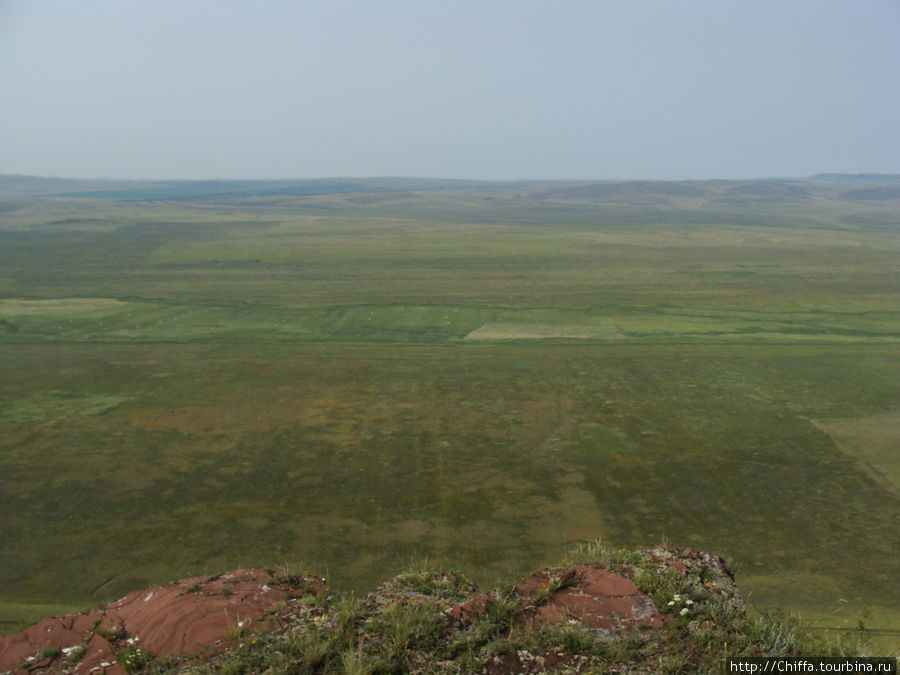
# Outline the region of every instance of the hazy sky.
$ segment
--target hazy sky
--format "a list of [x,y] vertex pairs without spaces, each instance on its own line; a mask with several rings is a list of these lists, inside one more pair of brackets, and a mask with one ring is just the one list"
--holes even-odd
[[0,0],[0,172],[75,177],[156,178],[251,178],[353,176],[404,176],[497,179],[538,178],[735,178],[804,176],[819,172],[900,172],[900,0],[134,0]]

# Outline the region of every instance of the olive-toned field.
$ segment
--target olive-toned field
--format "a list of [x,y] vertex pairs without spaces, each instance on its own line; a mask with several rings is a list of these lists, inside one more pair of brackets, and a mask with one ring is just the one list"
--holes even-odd
[[823,627],[857,627],[860,620],[890,641],[900,628],[900,268],[900,180],[825,176],[807,181],[654,183],[479,183],[404,180],[118,184],[0,177],[0,617],[7,629],[37,614],[93,604],[149,583],[239,566],[292,566],[323,573],[336,588],[368,589],[415,559],[461,567],[487,583],[557,558],[568,543],[599,537],[615,548],[668,541],[725,554],[736,564],[739,584],[757,605],[797,610]]

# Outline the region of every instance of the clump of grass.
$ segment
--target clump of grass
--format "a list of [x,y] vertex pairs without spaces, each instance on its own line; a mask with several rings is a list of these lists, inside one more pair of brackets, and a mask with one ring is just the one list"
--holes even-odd
[[52,660],[56,660],[62,656],[62,651],[59,647],[45,650],[41,653],[41,658],[48,658]]
[[570,548],[564,559],[564,564],[569,565],[581,563],[593,563],[609,559],[610,554],[603,544],[601,538],[591,540],[579,543]]
[[243,636],[244,632],[244,622],[238,616],[238,621],[227,631],[225,635],[225,639],[229,641],[237,641]]
[[588,630],[582,627],[570,626],[545,626],[533,631],[531,636],[536,647],[542,651],[553,652],[565,652],[581,654],[603,654],[606,646],[601,642]]
[[670,608],[668,603],[674,599],[676,595],[689,595],[688,590],[684,588],[685,580],[677,571],[667,568],[663,571],[641,568],[635,573],[634,581],[639,591],[651,597],[657,609],[665,614]]
[[537,590],[532,600],[533,606],[540,606],[547,603],[553,595],[559,591],[577,584],[577,573],[575,569],[571,569],[562,575],[553,575],[548,579],[547,583]]
[[142,647],[138,646],[133,646],[126,650],[116,655],[116,662],[128,673],[133,673],[141,671],[152,661],[152,657],[148,651]]
[[365,655],[357,649],[345,649],[341,654],[339,660],[341,670],[339,671],[345,675],[370,675],[375,669],[373,665],[367,662]]
[[82,658],[86,650],[85,645],[78,645],[70,648],[69,647],[67,652],[64,648],[63,652],[66,656],[66,666],[72,667],[78,664]]
[[337,641],[334,634],[331,630],[317,627],[310,627],[297,632],[290,637],[290,647],[288,651],[296,657],[298,661],[310,669],[315,669],[325,664],[327,660],[335,654],[337,646]]
[[334,609],[334,613],[336,621],[336,631],[340,644],[344,645],[353,646],[356,644],[356,625],[359,618],[359,614],[361,603],[357,597],[353,594],[341,597],[335,604]]
[[237,659],[233,660],[224,661],[221,665],[218,671],[220,675],[240,675],[243,670],[241,663]]
[[398,584],[404,586],[417,593],[434,598],[451,601],[461,600],[475,590],[475,586],[463,573],[456,571],[440,571],[421,569],[407,570],[392,581]]
[[511,631],[524,617],[523,604],[520,598],[508,595],[489,602],[486,607],[482,626],[488,636],[499,636],[505,633],[508,635]]
[[395,602],[384,607],[372,619],[367,628],[377,646],[374,661],[378,672],[401,672],[408,669],[408,655],[412,648],[432,652],[438,647],[440,630],[443,624],[442,616],[433,602],[421,603],[399,603]]

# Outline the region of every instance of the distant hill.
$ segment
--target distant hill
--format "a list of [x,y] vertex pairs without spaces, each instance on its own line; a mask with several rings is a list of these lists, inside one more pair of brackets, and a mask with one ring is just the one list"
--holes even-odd
[[900,174],[886,174],[872,173],[852,174],[830,173],[822,173],[810,177],[810,180],[819,181],[846,182],[860,182],[883,181],[900,181]]
[[286,180],[135,180],[79,179],[0,174],[0,199],[17,199],[42,197],[103,199],[121,201],[192,200],[216,198],[293,197],[360,194],[378,194],[469,190],[505,192],[517,191],[533,198],[583,202],[616,202],[654,204],[665,204],[674,199],[711,198],[726,201],[766,200],[773,201],[809,199],[812,188],[830,183],[865,185],[865,188],[844,193],[845,199],[893,199],[900,190],[900,174],[819,174],[807,179],[774,179],[739,181],[712,180],[698,181],[660,181],[638,180],[616,181],[485,181],[396,177],[359,178],[345,177]]
[[792,179],[668,181],[483,181],[398,177],[357,178],[347,177],[287,180],[122,181],[118,180],[88,180],[10,175],[0,175],[0,214],[23,212],[36,200],[86,200],[125,203],[169,202],[189,205],[355,217],[362,216],[479,223],[498,222],[525,224],[565,223],[585,227],[599,227],[667,223],[674,224],[726,224],[738,226],[892,229],[898,226],[897,213],[890,201],[900,199],[900,174],[819,174],[810,178]]
[[777,202],[805,200],[810,198],[810,189],[804,186],[783,182],[747,182],[728,189],[727,193],[721,197],[722,200],[736,202],[756,201],[760,199]]
[[676,182],[672,181],[627,181],[625,182],[594,182],[577,184],[573,185],[569,183],[546,188],[542,192],[542,196],[564,199],[584,199],[602,201],[630,200],[636,198],[641,199],[649,197],[696,197],[706,195],[709,187],[703,182],[685,181]]
[[12,175],[0,175],[0,197],[79,197],[134,201],[177,199],[202,197],[272,195],[293,196],[445,189],[478,185],[478,181],[409,178],[331,178],[292,180],[207,180],[161,181],[83,180]]
[[900,199],[900,186],[896,187],[881,187],[857,190],[849,191],[841,193],[841,198],[852,200],[873,200]]

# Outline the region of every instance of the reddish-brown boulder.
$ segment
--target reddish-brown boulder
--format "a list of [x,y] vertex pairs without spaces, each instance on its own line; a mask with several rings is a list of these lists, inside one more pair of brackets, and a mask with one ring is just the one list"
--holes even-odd
[[532,622],[551,624],[574,622],[592,629],[600,636],[610,636],[640,624],[660,628],[663,624],[662,616],[656,611],[650,598],[639,592],[633,581],[603,568],[578,565],[568,568],[550,569],[533,573],[515,587],[516,593],[532,603]]
[[155,658],[188,656],[214,650],[224,644],[229,633],[273,628],[278,620],[277,607],[292,599],[326,592],[324,579],[310,576],[273,577],[263,570],[244,569],[208,577],[190,578],[132,593],[105,607],[92,609],[77,615],[47,618],[19,633],[0,639],[0,672],[20,669],[37,670],[50,664],[50,659],[41,655],[52,650],[61,650],[58,660],[81,657],[71,667],[74,673],[102,672],[111,673],[124,672],[116,662],[116,655],[140,647]]

